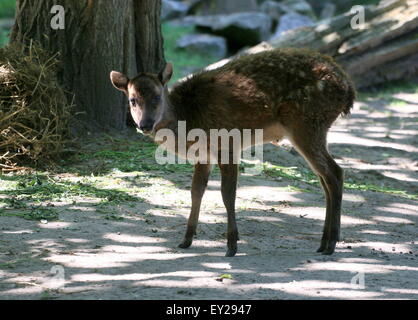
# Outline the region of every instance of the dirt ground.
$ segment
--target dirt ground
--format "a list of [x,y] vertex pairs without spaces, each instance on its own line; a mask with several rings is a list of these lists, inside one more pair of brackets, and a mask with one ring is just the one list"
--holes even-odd
[[[221,200],[219,175],[213,175],[203,201],[198,234],[192,247],[186,251],[176,247],[182,239],[190,204],[190,174],[169,173],[157,185],[129,173],[115,172],[112,177],[144,187],[141,196],[146,200],[131,206],[119,205],[114,208],[124,220],[108,220],[90,203],[82,199],[50,204],[60,208],[59,221],[32,221],[14,217],[0,216],[0,299],[372,299],[418,299],[418,97],[405,93],[396,95],[397,105],[381,99],[356,104],[351,118],[339,120],[329,133],[330,151],[346,172],[346,179],[381,187],[380,191],[350,188],[344,193],[342,224],[342,239],[332,257],[317,254],[325,213],[325,200],[320,188],[300,182],[296,188],[288,188],[289,182],[279,177],[241,175],[236,206],[240,238],[237,257],[226,259],[226,214]],[[282,166],[306,166],[305,161],[286,146],[279,148],[266,145],[264,160]]]

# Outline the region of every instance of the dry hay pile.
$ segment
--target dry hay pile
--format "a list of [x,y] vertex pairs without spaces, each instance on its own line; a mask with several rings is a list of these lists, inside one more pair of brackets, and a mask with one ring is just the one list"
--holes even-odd
[[33,44],[26,48],[15,44],[0,49],[0,167],[2,171],[8,171],[20,169],[24,165],[28,163],[42,164],[57,157],[63,150],[69,138],[69,122],[71,117],[72,103],[68,102],[66,92],[58,85],[57,78],[58,60],[56,55],[52,56],[39,47]]

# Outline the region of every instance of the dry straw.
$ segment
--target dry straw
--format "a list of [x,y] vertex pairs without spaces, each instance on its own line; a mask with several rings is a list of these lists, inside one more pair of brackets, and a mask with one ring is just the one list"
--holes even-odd
[[27,47],[16,44],[9,45],[5,48],[0,49],[0,167],[2,171],[9,171],[20,170],[24,166],[31,164],[41,165],[57,158],[63,151],[69,139],[69,124],[72,114],[73,104],[68,99],[68,94],[58,85],[57,74],[59,63],[57,55],[50,54],[33,43]]

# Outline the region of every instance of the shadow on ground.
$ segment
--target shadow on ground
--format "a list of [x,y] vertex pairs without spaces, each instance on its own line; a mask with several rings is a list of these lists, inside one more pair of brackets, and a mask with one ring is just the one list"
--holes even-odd
[[[78,181],[64,184],[61,196],[48,202],[59,214],[58,221],[33,221],[5,214],[0,215],[0,298],[5,299],[418,299],[418,262],[417,236],[418,202],[417,197],[418,161],[418,110],[416,102],[396,107],[389,105],[375,107],[372,101],[358,104],[351,119],[339,121],[329,136],[331,152],[346,170],[346,187],[342,223],[342,238],[333,257],[315,253],[320,241],[325,207],[324,195],[318,185],[279,177],[242,175],[236,208],[240,233],[239,252],[235,258],[226,258],[225,223],[226,219],[219,189],[219,174],[215,172],[205,195],[197,238],[189,250],[176,248],[183,235],[190,205],[189,194],[191,171],[157,170],[149,163],[152,176],[139,173],[136,168],[110,171],[112,164],[106,157],[95,160],[104,162],[102,175],[110,175],[114,185],[85,190],[74,200],[66,199],[65,188],[72,190],[79,180],[89,176],[92,170],[81,170],[76,178],[74,172],[60,178]],[[307,167],[303,160],[292,152],[266,147],[264,161],[283,166]],[[9,191],[0,191],[0,197],[10,197]],[[360,189],[351,186],[358,186],[360,182],[365,186]],[[92,158],[86,158],[92,169]],[[121,191],[121,185],[132,191]],[[13,208],[10,212],[19,212],[20,208]],[[370,185],[378,187],[378,191],[371,189]],[[107,198],[116,193],[116,198]],[[2,177],[2,184],[8,181]]]

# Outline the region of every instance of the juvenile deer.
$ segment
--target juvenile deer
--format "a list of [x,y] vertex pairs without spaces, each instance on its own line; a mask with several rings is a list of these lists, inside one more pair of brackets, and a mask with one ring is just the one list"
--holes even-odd
[[[159,129],[172,129],[176,134],[178,127],[178,121],[186,121],[187,132],[197,127],[207,132],[211,129],[253,129],[264,129],[263,143],[276,142],[284,138],[288,138],[318,176],[326,197],[326,214],[322,239],[318,252],[325,254],[332,254],[339,239],[341,207],[343,188],[343,171],[332,158],[327,149],[327,132],[339,115],[348,115],[355,99],[355,91],[352,83],[343,70],[329,57],[311,51],[298,49],[278,49],[238,58],[217,69],[196,74],[187,80],[178,84],[169,92],[167,85],[172,76],[173,66],[169,62],[159,74],[141,73],[132,79],[118,72],[111,72],[111,80],[114,86],[128,96],[132,116],[139,129],[145,134],[154,137]],[[235,216],[235,205],[238,171],[238,165],[234,164],[231,157],[229,163],[218,163],[221,173],[221,190],[228,217],[227,248],[226,256],[231,257],[237,253],[238,231]],[[192,197],[192,206],[185,237],[179,247],[186,248],[191,246],[196,230],[202,198],[206,188],[211,168],[210,164],[196,163],[194,172],[191,191]],[[179,152],[175,146],[172,151]]]

